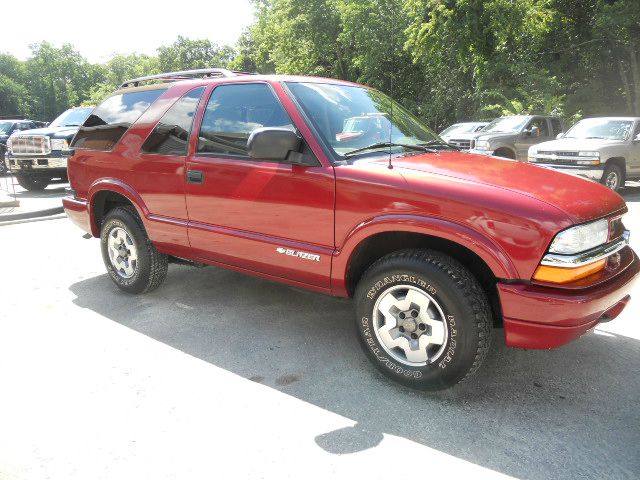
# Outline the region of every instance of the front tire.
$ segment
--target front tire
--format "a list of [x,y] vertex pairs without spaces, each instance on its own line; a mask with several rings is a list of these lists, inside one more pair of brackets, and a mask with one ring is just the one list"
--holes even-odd
[[119,288],[129,293],[135,294],[149,292],[159,287],[166,277],[168,268],[168,257],[158,252],[146,234],[142,221],[133,207],[116,207],[108,213],[102,225],[101,234],[101,247],[104,264],[111,279]]
[[377,368],[390,378],[409,387],[422,390],[439,390],[448,388],[469,377],[478,369],[489,351],[493,321],[488,299],[475,277],[461,264],[447,255],[432,250],[404,250],[387,255],[372,265],[363,276],[356,289],[355,295],[357,316],[356,321],[361,343],[367,355]]
[[605,169],[601,181],[601,183],[611,190],[618,192],[624,185],[624,178],[622,170],[619,165],[615,164],[608,164]]
[[20,174],[16,174],[16,179],[19,185],[25,189],[29,191],[43,191],[50,183],[51,179],[44,177],[34,177]]

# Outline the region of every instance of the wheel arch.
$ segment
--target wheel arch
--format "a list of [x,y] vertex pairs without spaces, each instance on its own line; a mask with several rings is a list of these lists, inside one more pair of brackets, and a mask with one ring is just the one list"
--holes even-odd
[[500,156],[498,152],[506,152],[510,155],[512,156],[509,157],[503,157],[505,158],[516,159],[517,157],[515,148],[513,148],[510,146],[506,145],[502,145],[495,149],[493,153],[494,156]]
[[90,188],[88,196],[91,232],[94,237],[100,237],[100,227],[104,218],[109,211],[116,206],[123,205],[130,205],[135,208],[139,216],[144,222],[149,212],[141,197],[128,185],[118,180],[110,179],[106,179],[95,182]]
[[336,256],[332,271],[332,283],[336,294],[351,297],[358,282],[368,267],[378,259],[391,252],[408,248],[427,248],[439,251],[451,256],[467,267],[478,279],[485,289],[491,301],[494,312],[494,318],[501,318],[496,286],[497,279],[517,279],[518,275],[515,267],[501,248],[489,239],[468,227],[441,219],[417,217],[407,215],[390,218],[379,218],[360,226],[346,240],[343,247]]
[[609,165],[613,164],[618,166],[621,168],[621,172],[623,177],[623,180],[626,179],[626,160],[624,157],[620,156],[613,156],[615,157],[611,157],[606,160],[605,165]]

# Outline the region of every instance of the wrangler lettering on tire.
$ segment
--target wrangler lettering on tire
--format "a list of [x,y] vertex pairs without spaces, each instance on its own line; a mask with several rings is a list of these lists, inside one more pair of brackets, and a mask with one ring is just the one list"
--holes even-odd
[[375,366],[391,378],[412,388],[431,390],[447,388],[469,377],[479,368],[489,349],[492,324],[492,316],[488,301],[476,278],[457,261],[439,252],[427,250],[405,250],[390,254],[377,261],[365,272],[356,289],[357,325],[363,347]]

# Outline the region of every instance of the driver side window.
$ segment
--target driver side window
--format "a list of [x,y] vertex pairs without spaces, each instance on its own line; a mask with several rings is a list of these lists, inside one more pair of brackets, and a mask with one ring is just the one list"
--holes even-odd
[[216,87],[210,98],[204,114],[198,140],[198,153],[248,158],[247,141],[250,135],[255,129],[263,127],[277,127],[295,130],[293,123],[269,86],[265,84],[252,83],[223,85]]
[[547,120],[543,118],[535,118],[528,124],[527,130],[531,130],[538,129],[538,137],[549,137],[549,132],[547,124]]

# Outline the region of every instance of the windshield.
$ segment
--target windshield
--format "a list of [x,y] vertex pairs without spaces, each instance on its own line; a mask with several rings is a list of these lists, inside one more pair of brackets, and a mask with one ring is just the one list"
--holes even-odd
[[459,124],[455,124],[447,128],[439,134],[442,136],[449,134],[456,133],[472,133],[482,128],[482,124],[470,123],[463,123]]
[[[393,101],[393,121],[390,120],[392,100],[380,92],[362,87],[354,86],[317,83],[298,83],[288,82],[287,85],[324,140],[336,154],[342,157],[357,149],[378,143],[389,142],[410,145],[418,145],[440,140],[438,136],[397,103]],[[401,146],[393,146],[394,152],[414,151]],[[359,155],[370,155],[376,153],[375,149]]]
[[81,126],[88,117],[91,112],[93,111],[93,107],[88,107],[86,108],[82,108],[70,109],[64,112],[55,119],[50,125],[52,127],[68,127]]
[[0,121],[0,135],[8,135],[11,129],[14,124],[14,122],[4,122]]
[[632,121],[620,120],[596,119],[586,119],[579,122],[570,129],[563,138],[571,138],[588,139],[592,138],[612,140],[619,140],[623,141],[628,139],[630,135],[633,123]]
[[523,116],[511,116],[507,117],[502,117],[494,120],[482,129],[482,132],[505,132],[503,133],[519,132],[525,125],[529,119],[529,117]]

